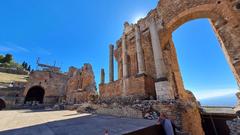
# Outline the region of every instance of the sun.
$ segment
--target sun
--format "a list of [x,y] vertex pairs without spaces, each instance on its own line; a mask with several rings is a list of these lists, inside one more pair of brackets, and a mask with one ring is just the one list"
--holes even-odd
[[132,20],[132,23],[137,23],[140,19],[145,17],[145,15],[143,14],[138,14],[134,16]]

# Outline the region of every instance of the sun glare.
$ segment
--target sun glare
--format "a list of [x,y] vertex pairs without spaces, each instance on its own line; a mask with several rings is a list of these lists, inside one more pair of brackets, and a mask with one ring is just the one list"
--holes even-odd
[[137,23],[139,19],[140,20],[142,18],[146,17],[145,16],[144,14],[138,14],[134,16],[132,20],[132,23]]

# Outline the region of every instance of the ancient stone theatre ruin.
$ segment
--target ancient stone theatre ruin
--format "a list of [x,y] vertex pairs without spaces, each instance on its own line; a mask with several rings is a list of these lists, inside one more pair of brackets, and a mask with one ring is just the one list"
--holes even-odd
[[[166,105],[159,109],[161,110],[171,112],[174,119],[179,120],[184,130],[195,135],[199,135],[204,134],[201,124],[201,119],[196,100],[190,91],[185,91],[178,63],[176,52],[172,38],[173,31],[183,24],[191,20],[201,18],[208,18],[220,42],[222,50],[226,58],[237,81],[238,85],[240,85],[240,8],[240,0],[160,0],[156,8],[150,11],[146,17],[140,20],[135,24],[125,23],[123,34],[117,42],[115,48],[111,44],[109,47],[109,52],[110,56],[109,61],[109,83],[104,83],[104,70],[102,70],[102,80],[99,86],[101,97],[106,98],[117,97],[142,96],[148,99],[154,98],[161,102],[170,101],[175,101],[178,103],[174,105]],[[114,81],[113,78],[114,73],[113,66],[113,56],[116,60],[118,65],[118,79]]]
[[[105,82],[105,70],[101,68],[101,79],[98,93],[96,86],[93,70],[91,64],[85,64],[80,68],[70,67],[68,72],[64,73],[60,72],[60,68],[58,67],[37,63],[38,65],[43,67],[42,70],[36,70],[29,75],[27,82],[22,83],[20,88],[16,90],[13,86],[12,91],[0,90],[0,110],[6,107],[38,106],[62,106],[66,109],[75,109],[79,112],[96,113],[124,117],[137,118],[158,119],[160,113],[165,113],[184,133],[188,133],[194,135],[204,135],[204,129],[200,105],[192,93],[185,89],[178,63],[176,52],[172,38],[172,33],[183,24],[189,21],[200,18],[207,18],[211,24],[214,31],[220,43],[222,50],[239,86],[240,84],[240,0],[160,0],[156,8],[150,11],[147,16],[141,19],[135,24],[124,23],[123,33],[116,42],[115,45],[109,44],[109,76],[109,82]],[[238,91],[237,95],[238,99],[238,103],[233,114],[236,119],[228,121],[229,128],[232,135],[239,131],[240,123],[236,116],[240,117],[240,94]],[[117,63],[117,67],[118,79],[114,81],[114,59]]]

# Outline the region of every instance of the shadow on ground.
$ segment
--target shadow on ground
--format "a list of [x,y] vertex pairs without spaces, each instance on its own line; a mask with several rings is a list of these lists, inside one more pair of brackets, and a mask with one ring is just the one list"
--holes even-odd
[[[90,115],[86,116],[83,116],[75,118],[68,119],[56,121],[48,122],[42,124],[31,126],[15,129],[8,130],[4,131],[0,131],[0,135],[104,135],[104,133],[105,129],[109,130],[109,135],[120,135],[136,131],[154,125],[155,121],[140,119],[121,118],[117,117],[100,115]],[[42,111],[40,110],[30,110],[33,111]]]

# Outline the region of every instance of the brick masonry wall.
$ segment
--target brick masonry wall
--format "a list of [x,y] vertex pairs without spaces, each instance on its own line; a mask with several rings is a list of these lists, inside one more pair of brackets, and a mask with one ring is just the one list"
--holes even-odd
[[[141,76],[132,76],[124,80],[117,80],[117,81],[106,84],[100,84],[99,87],[100,95],[101,97],[105,97],[124,96],[128,96],[133,95],[131,96],[138,95],[147,97],[151,97],[149,96],[155,97],[156,93],[155,95],[154,79],[148,76],[144,75],[139,75]],[[126,95],[124,95],[123,89],[123,83],[125,83],[126,89]],[[124,81],[126,82],[123,82]]]

